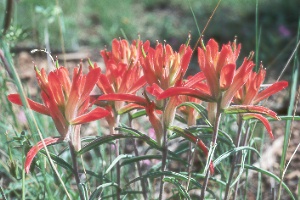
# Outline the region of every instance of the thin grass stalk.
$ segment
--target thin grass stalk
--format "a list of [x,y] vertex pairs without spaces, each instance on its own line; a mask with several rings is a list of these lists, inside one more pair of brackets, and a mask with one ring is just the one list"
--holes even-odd
[[3,199],[6,200],[7,200],[7,199],[4,193],[2,186],[0,186],[0,191]]
[[[258,183],[256,196],[256,200],[261,200],[262,198],[262,193],[261,189],[262,189],[261,185],[262,181],[262,177],[261,173],[258,173]],[[262,154],[263,150],[263,145],[262,145],[264,142],[265,138],[265,134],[263,134],[261,139],[260,154]]]
[[[26,179],[25,174],[25,167],[23,164],[22,167],[23,165],[22,170],[22,200],[25,200],[26,187],[25,186],[25,177]],[[22,145],[22,163],[25,163],[25,156],[26,158],[25,151],[25,147],[26,146]]]
[[[117,200],[121,200],[121,192],[120,188],[121,180],[121,172],[119,160],[116,164],[116,169],[117,183],[119,187],[117,189]],[[120,142],[118,138],[115,143],[116,153],[116,158],[120,155],[120,151],[119,153],[120,147]]]
[[189,144],[189,149],[188,153],[187,158],[189,164],[187,169],[188,175],[188,179],[186,187],[186,190],[188,190],[191,176],[191,168],[190,164],[191,166],[192,154],[191,156],[192,152],[192,146],[190,142]]
[[3,29],[2,36],[4,36],[8,30],[10,26],[12,20],[13,12],[13,0],[7,0],[6,3],[5,17],[4,18]]
[[[285,167],[286,168],[282,171],[280,185],[279,183],[278,196],[278,200],[279,200],[279,199],[281,195],[282,186],[283,180],[284,177],[287,169],[291,161],[299,147],[300,143],[299,143],[296,148]],[[295,102],[293,114],[293,118],[295,117],[297,108],[297,105],[299,101],[300,95],[300,85],[298,88],[297,100]],[[289,141],[293,131],[293,123],[294,119],[287,121],[290,122],[290,126],[289,135],[290,133],[289,139]]]
[[212,18],[217,10],[222,0],[219,0],[217,4],[209,18],[202,32],[201,32],[200,36],[195,44],[194,49],[193,47],[193,52],[195,52],[196,48],[197,50],[198,44],[199,44],[201,40],[203,35],[204,35],[204,33],[206,30],[209,24],[212,19]]
[[[217,140],[219,127],[220,123],[221,115],[221,105],[220,100],[217,104],[217,108],[215,120],[214,127],[214,131],[212,136],[212,140],[210,148],[215,149],[215,147]],[[205,198],[205,194],[207,187],[208,182],[210,174],[210,170],[208,169],[207,169],[204,181],[202,187],[201,191],[200,200],[203,200]],[[211,154],[212,154],[207,161],[207,165],[209,165],[213,159],[214,149]]]
[[[289,165],[296,153],[300,146],[300,143],[298,143],[298,144],[291,156],[283,172],[283,176],[285,174]],[[300,98],[300,87],[299,85],[297,95],[297,99],[295,103],[293,117],[294,118],[296,114],[297,106],[299,102]],[[293,127],[291,124],[291,128],[290,132],[292,133],[293,131]],[[294,119],[291,121],[294,122]],[[282,186],[282,181],[281,184]]]
[[193,10],[190,0],[187,0],[189,5],[189,7],[193,16],[194,22],[196,26],[199,36],[200,39],[201,37],[201,32],[198,24],[197,19]]
[[[64,42],[65,44],[64,39],[62,25],[61,19],[62,20],[60,15],[59,13],[57,14],[58,20],[59,30],[60,38],[61,48],[63,56],[64,66],[66,66],[66,58],[65,53],[66,55],[65,47]],[[56,6],[59,7],[59,2],[60,1],[56,0]]]
[[[88,174],[87,175],[85,164],[83,158],[83,154],[82,156],[81,154],[80,159],[82,166],[85,177],[87,178]],[[87,190],[89,197],[91,194],[91,189],[90,182],[85,183],[87,184]]]
[[[295,55],[294,60],[292,80],[290,91],[290,100],[288,110],[288,116],[292,115],[295,106],[296,89],[298,80],[299,70],[299,64],[298,57],[296,52],[298,49],[300,42],[300,18],[298,24],[297,44],[292,54],[293,55]],[[291,135],[291,127],[292,129],[291,123],[292,125],[291,120],[287,120],[286,123],[284,138],[282,153],[280,164],[280,173],[281,181],[279,187],[278,194],[278,198],[276,199],[280,200],[282,187],[282,183],[284,175],[283,171],[284,171],[286,161],[286,157],[287,149],[288,148]],[[288,60],[291,60],[291,56],[290,59]]]
[[188,159],[187,159],[189,163],[187,171],[188,171],[188,180],[186,188],[187,192],[188,191],[191,177],[192,175],[192,170],[195,156],[195,152],[196,148],[195,146],[193,151],[193,145],[190,141],[189,146],[189,150]]
[[44,184],[44,188],[46,189],[48,197],[48,199],[54,199],[53,192],[50,187],[49,187],[51,183],[50,182],[47,178],[46,173],[46,169],[45,171],[46,167],[46,159],[44,159],[43,165],[45,166],[41,167],[41,172],[45,181]]
[[[227,200],[229,197],[229,193],[230,187],[234,172],[235,166],[238,160],[238,153],[235,153],[233,156],[232,160],[231,167],[230,175],[229,175],[226,187],[225,193],[224,200]],[[243,122],[242,120],[242,116],[238,116],[238,130],[235,145],[236,148],[240,146],[240,143],[242,131]]]
[[255,7],[255,53],[256,51],[255,62],[256,66],[255,67],[255,71],[258,71],[259,67],[259,56],[258,58],[259,52],[259,30],[258,26],[259,28],[258,19],[258,14],[259,0],[256,0]]
[[300,199],[300,179],[298,179],[298,192],[297,190],[298,194],[298,198],[296,199]]

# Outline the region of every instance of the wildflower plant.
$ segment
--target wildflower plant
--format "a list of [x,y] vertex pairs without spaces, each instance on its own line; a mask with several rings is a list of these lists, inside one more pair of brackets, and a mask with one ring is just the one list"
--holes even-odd
[[[56,137],[51,136],[38,143],[28,151],[24,165],[28,174],[33,159],[41,149],[48,145],[64,141],[69,143],[73,164],[73,169],[81,199],[111,198],[120,199],[127,197],[150,199],[156,198],[165,199],[164,189],[166,181],[174,186],[174,195],[170,198],[179,198],[191,199],[192,190],[197,192],[198,198],[203,199],[217,196],[213,188],[209,185],[209,181],[216,181],[219,188],[225,188],[223,199],[229,199],[234,187],[238,186],[241,169],[237,170],[243,163],[244,158],[251,155],[244,152],[257,151],[249,145],[249,127],[253,120],[262,123],[272,139],[274,138],[269,120],[279,120],[277,114],[265,106],[262,101],[287,87],[288,83],[284,81],[275,82],[265,89],[261,90],[261,86],[265,78],[266,70],[261,66],[258,72],[254,72],[253,52],[245,58],[240,66],[237,63],[242,46],[235,41],[220,45],[215,39],[209,39],[206,45],[203,39],[196,53],[189,45],[190,39],[176,51],[170,44],[157,42],[153,47],[149,41],[144,42],[139,39],[131,43],[123,39],[113,39],[112,44],[112,51],[105,49],[100,53],[104,61],[104,71],[90,61],[89,71],[86,75],[82,74],[83,67],[75,68],[72,81],[69,77],[68,70],[64,67],[58,67],[47,75],[44,69],[40,71],[35,67],[37,80],[41,89],[42,104],[27,99],[31,109],[37,112],[51,117],[60,136]],[[84,180],[80,179],[76,157],[109,143],[115,143],[115,156],[107,168],[93,173],[89,172],[90,179]],[[109,131],[107,135],[97,135],[84,146],[80,145],[85,138],[81,133],[81,124],[102,119],[106,119]],[[187,77],[186,73],[190,65],[193,54],[197,53],[198,64],[200,72]],[[234,134],[226,133],[222,121],[229,118],[235,120],[238,128]],[[125,165],[137,166],[138,176],[128,180]],[[99,185],[91,186],[85,191],[79,186],[91,180],[101,177]],[[175,141],[190,144],[183,150],[171,149],[169,144]],[[138,140],[145,142],[154,153],[143,152],[138,150],[137,145]],[[133,140],[133,153],[125,153],[123,140]],[[10,94],[8,98],[13,104],[23,105],[19,94]],[[141,164],[154,158],[160,160],[149,169],[143,170]],[[177,172],[170,171],[170,164],[177,161],[184,167]],[[195,156],[202,157],[202,166],[197,166],[197,171],[193,171]],[[131,184],[140,182],[141,189],[130,190]],[[219,165],[230,157],[232,161],[230,165]],[[134,128],[133,122],[141,124],[141,130]],[[91,94],[94,86],[98,87],[98,94]],[[224,148],[218,147],[221,142],[228,145]],[[104,192],[110,185],[116,189],[107,189],[110,192]],[[148,134],[149,130],[155,132],[155,136]],[[224,177],[224,171],[229,171],[229,175]],[[184,157],[182,153],[188,153],[189,157]],[[159,187],[154,188],[155,182]],[[110,171],[116,175],[109,175]],[[131,172],[130,176],[137,175]]]

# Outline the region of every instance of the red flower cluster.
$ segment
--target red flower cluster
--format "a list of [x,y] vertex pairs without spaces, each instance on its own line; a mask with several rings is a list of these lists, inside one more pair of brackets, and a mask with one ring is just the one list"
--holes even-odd
[[[67,141],[71,141],[77,151],[81,148],[80,141],[80,125],[86,123],[103,118],[109,114],[109,112],[103,108],[98,107],[87,113],[89,107],[91,106],[90,99],[90,93],[100,77],[100,68],[92,70],[86,75],[82,75],[82,67],[74,68],[73,79],[71,82],[68,71],[65,67],[59,67],[47,75],[44,69],[40,71],[36,68],[35,68],[37,80],[41,90],[41,97],[43,101],[43,104],[38,103],[29,99],[27,101],[31,109],[42,114],[51,116],[60,135],[60,138],[51,137],[44,139],[44,144],[49,145],[55,143],[61,140]],[[28,172],[33,158],[38,152],[38,151],[44,147],[42,140],[38,144],[31,148],[26,157],[25,166],[26,172]],[[19,105],[23,105],[19,94],[9,94],[8,98],[11,102]]]
[[[258,73],[253,72],[254,64],[250,58],[245,58],[241,66],[237,68],[236,63],[242,45],[237,45],[235,41],[222,46],[221,51],[217,42],[211,38],[206,45],[198,48],[198,61],[201,72],[185,79],[185,75],[193,53],[191,48],[187,45],[181,45],[178,52],[174,51],[170,45],[158,43],[152,48],[149,42],[135,41],[130,44],[125,40],[116,40],[112,42],[112,51],[101,51],[107,72],[103,73],[96,64],[90,66],[90,72],[86,75],[82,75],[82,67],[74,69],[73,81],[71,81],[66,68],[61,67],[46,75],[44,69],[36,72],[44,104],[40,104],[29,99],[27,100],[31,109],[43,114],[51,116],[61,137],[57,138],[50,137],[44,140],[46,145],[52,144],[60,140],[67,140],[72,142],[78,151],[80,147],[80,136],[79,129],[81,124],[105,117],[112,129],[116,124],[116,115],[136,109],[145,109],[156,134],[156,139],[160,143],[163,136],[174,120],[177,106],[185,102],[194,102],[199,103],[203,101],[208,102],[207,109],[210,122],[214,121],[215,112],[217,105],[224,113],[237,113],[242,115],[244,119],[257,118],[263,123],[272,137],[271,129],[268,121],[263,115],[270,116],[278,120],[276,113],[257,104],[271,95],[287,87],[287,81],[277,82],[261,92],[259,90],[265,76],[265,70],[261,68]],[[178,109],[187,116],[187,125],[194,125],[199,114],[194,112],[194,108],[182,107]],[[25,165],[27,173],[31,162],[36,153],[44,146],[40,142],[29,151]],[[193,141],[207,154],[207,148],[194,134],[187,137]],[[87,113],[87,109],[94,103],[98,103],[103,100],[108,101],[105,105],[106,109],[98,107]],[[18,94],[12,94],[7,97],[14,104],[23,105]],[[96,84],[103,94],[96,96],[90,96],[91,91]],[[142,95],[137,93],[142,90]]]

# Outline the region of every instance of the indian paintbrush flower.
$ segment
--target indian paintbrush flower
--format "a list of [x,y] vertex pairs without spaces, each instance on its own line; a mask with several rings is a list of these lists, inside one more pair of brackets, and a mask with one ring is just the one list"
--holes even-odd
[[[53,120],[56,128],[61,136],[59,137],[50,137],[44,139],[44,144],[49,145],[61,141],[71,142],[77,151],[81,148],[80,135],[80,128],[81,124],[90,122],[107,116],[110,113],[105,109],[98,107],[88,112],[88,108],[92,105],[90,102],[90,94],[98,80],[100,73],[100,69],[98,68],[93,69],[86,75],[82,75],[82,65],[78,68],[74,68],[73,77],[72,82],[69,76],[68,70],[64,67],[60,67],[50,72],[48,76],[43,67],[40,72],[35,66],[36,75],[41,91],[41,97],[43,101],[43,104],[27,99],[30,108],[39,113],[50,116]],[[28,172],[33,158],[38,152],[38,151],[44,147],[41,141],[31,148],[27,155],[25,164],[26,172]],[[9,101],[18,105],[23,105],[19,94],[10,94],[8,97]]]
[[[114,39],[112,42],[112,51],[102,50],[100,53],[103,58],[106,70],[105,73],[100,73],[97,85],[101,91],[102,95],[113,94],[136,94],[137,91],[146,84],[145,78],[142,72],[142,68],[140,65],[140,58],[147,49],[149,45],[149,41],[146,41],[143,45],[143,42],[139,40],[131,42],[133,44],[129,44],[127,40],[120,40]],[[116,124],[117,111],[124,106],[124,101],[118,101],[114,102],[110,102],[105,105],[106,109],[110,111],[110,115],[107,116],[106,119],[109,125],[111,133],[114,133],[114,128]],[[96,100],[99,95],[94,95],[92,99],[96,105],[100,103]],[[99,68],[96,64],[91,64],[90,69],[94,69]]]
[[276,114],[276,113],[269,109],[265,107],[257,105],[259,103],[263,100],[276,93],[282,90],[288,86],[288,81],[280,81],[270,85],[269,87],[265,89],[260,91],[261,86],[265,78],[266,71],[261,64],[261,66],[258,73],[253,71],[251,72],[247,81],[236,93],[233,99],[233,105],[225,109],[225,113],[241,113],[244,119],[248,119],[255,118],[259,120],[263,123],[267,130],[271,138],[273,138],[272,131],[269,122],[263,115],[266,115],[273,118],[277,120],[279,119]]
[[251,61],[252,55],[251,53],[249,58],[245,58],[241,66],[236,70],[236,61],[240,52],[241,46],[236,44],[236,41],[223,45],[220,51],[218,43],[214,40],[210,39],[206,46],[202,45],[202,48],[198,47],[198,61],[201,72],[195,75],[197,78],[191,78],[183,84],[178,84],[166,90],[159,95],[157,99],[163,99],[174,96],[182,95],[186,95],[197,98],[204,101],[209,102],[209,109],[208,116],[209,120],[213,125],[216,109],[216,103],[220,103],[222,109],[228,107],[237,90],[245,84],[254,66],[254,63]]

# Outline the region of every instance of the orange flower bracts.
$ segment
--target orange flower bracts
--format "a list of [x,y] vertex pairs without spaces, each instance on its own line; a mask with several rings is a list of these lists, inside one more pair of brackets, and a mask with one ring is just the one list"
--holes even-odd
[[[51,72],[50,72],[48,76],[43,68],[40,72],[37,68],[35,68],[37,80],[41,90],[41,97],[43,101],[43,104],[38,103],[29,99],[27,99],[30,108],[35,111],[46,115],[51,116],[60,135],[60,138],[51,137],[44,139],[45,144],[49,145],[63,140],[72,142],[72,143],[77,151],[81,148],[80,141],[80,125],[84,123],[90,122],[107,116],[110,113],[105,109],[98,107],[89,112],[88,109],[91,106],[90,101],[90,94],[98,80],[100,73],[100,69],[93,69],[86,75],[82,75],[82,66],[78,68],[74,68],[73,77],[73,81],[70,80],[68,70],[64,67],[60,67]],[[25,164],[26,172],[28,172],[32,160],[39,150],[43,148],[43,143],[41,141],[28,152]],[[10,94],[8,97],[9,101],[18,105],[23,105],[19,94]]]

